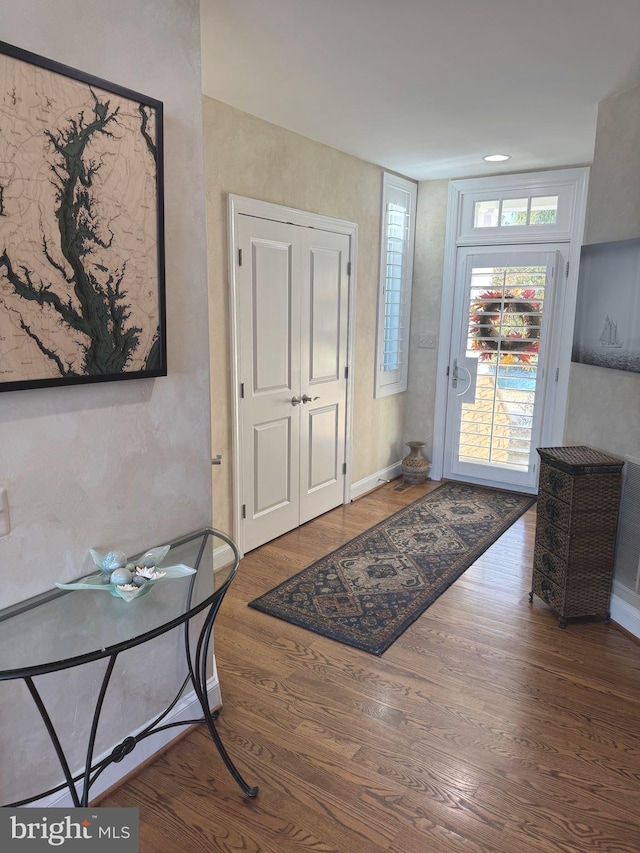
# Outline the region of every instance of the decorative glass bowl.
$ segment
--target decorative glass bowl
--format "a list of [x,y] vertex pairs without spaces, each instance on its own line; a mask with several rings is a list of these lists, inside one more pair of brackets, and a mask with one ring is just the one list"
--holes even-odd
[[66,590],[107,590],[113,596],[129,602],[143,595],[158,582],[196,573],[194,569],[181,564],[158,569],[158,565],[170,551],[170,544],[147,551],[144,555],[129,562],[123,552],[114,550],[103,554],[91,549],[90,554],[100,573],[84,577],[73,583],[55,583],[56,587]]

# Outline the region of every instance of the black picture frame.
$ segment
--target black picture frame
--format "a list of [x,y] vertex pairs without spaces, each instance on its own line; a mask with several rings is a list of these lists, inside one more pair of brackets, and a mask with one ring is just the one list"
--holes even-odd
[[167,374],[163,174],[163,102],[0,41],[0,391],[163,376]]

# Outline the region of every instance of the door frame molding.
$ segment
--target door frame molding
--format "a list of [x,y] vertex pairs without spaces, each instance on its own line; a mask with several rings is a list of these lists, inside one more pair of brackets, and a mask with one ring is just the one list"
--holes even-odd
[[[454,304],[454,292],[458,249],[464,246],[492,245],[508,249],[509,243],[525,244],[564,243],[568,248],[569,273],[565,280],[564,294],[557,293],[552,320],[553,324],[548,369],[557,369],[558,373],[552,405],[552,412],[545,425],[545,434],[550,445],[562,444],[567,400],[577,292],[579,261],[584,232],[589,174],[589,167],[573,168],[531,173],[458,180],[449,183],[440,321],[433,436],[431,479],[442,479],[444,464],[446,416],[449,365]],[[463,200],[466,195],[492,188],[499,194],[512,189],[565,187],[568,183],[572,189],[571,217],[568,228],[555,231],[545,225],[538,234],[510,234],[491,235],[493,239],[481,240],[461,237]]]
[[343,497],[343,504],[351,502],[352,438],[353,424],[352,409],[354,366],[353,361],[355,330],[355,299],[357,275],[357,251],[358,227],[357,223],[229,193],[227,199],[229,302],[230,319],[232,434],[233,536],[242,556],[244,549],[242,530],[242,499],[240,487],[242,480],[242,460],[240,450],[239,361],[238,268],[236,261],[238,255],[238,216],[246,215],[293,225],[346,235],[350,238],[350,274],[348,278],[348,305],[347,364],[345,460],[346,464]]

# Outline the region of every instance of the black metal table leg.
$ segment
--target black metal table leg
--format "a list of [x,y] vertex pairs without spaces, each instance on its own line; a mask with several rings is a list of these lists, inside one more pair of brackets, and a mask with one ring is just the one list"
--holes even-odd
[[213,741],[225,765],[234,779],[246,796],[255,797],[259,791],[258,786],[249,785],[244,779],[229,756],[216,728],[213,716],[209,707],[206,684],[207,678],[206,674],[208,654],[213,625],[220,602],[218,601],[208,614],[201,630],[196,649],[193,669],[191,670],[194,682],[194,688],[202,707],[203,715]]
[[75,807],[80,807],[81,803],[67,760],[52,722],[44,704],[31,677],[26,677],[24,680],[31,694],[43,721],[53,745],[60,764],[70,793]]
[[110,657],[108,665],[104,675],[93,718],[85,762],[84,781],[81,805],[85,808],[88,804],[88,799],[91,782],[91,777],[93,757],[93,753],[101,711],[106,693],[117,657],[117,653]]

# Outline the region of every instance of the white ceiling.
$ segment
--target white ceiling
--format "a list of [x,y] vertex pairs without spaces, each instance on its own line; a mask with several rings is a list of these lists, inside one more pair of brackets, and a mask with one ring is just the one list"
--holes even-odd
[[[640,0],[202,0],[203,91],[207,95],[263,119],[415,179],[453,178],[590,163],[592,159],[598,101],[640,83]],[[502,166],[482,162],[483,154],[510,153],[513,158]]]

